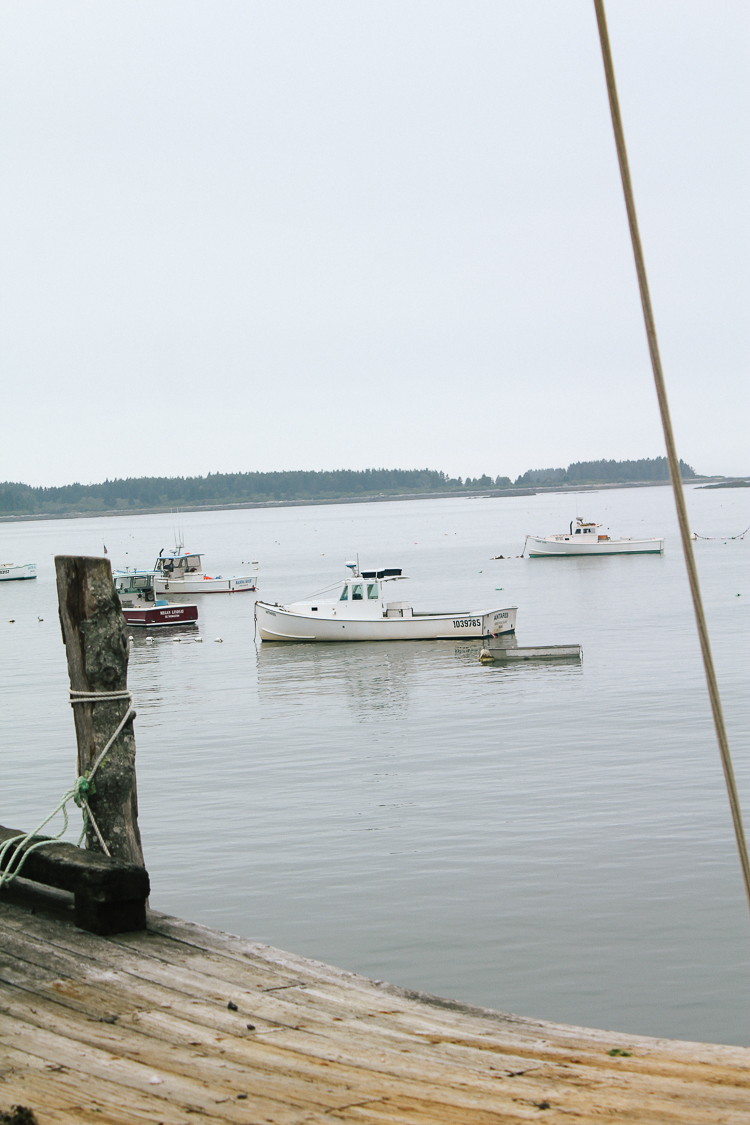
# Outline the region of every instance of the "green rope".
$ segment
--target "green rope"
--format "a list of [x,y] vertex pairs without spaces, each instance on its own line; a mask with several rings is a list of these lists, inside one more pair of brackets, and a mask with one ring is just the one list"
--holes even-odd
[[[83,826],[76,846],[80,847],[90,822],[94,830],[105,855],[111,856],[89,805],[89,797],[96,792],[94,775],[129,719],[135,716],[131,695],[127,690],[110,692],[80,692],[71,690],[70,695],[71,706],[84,703],[93,704],[106,701],[123,700],[128,704],[126,712],[112,735],[90,769],[76,779],[72,787],[65,793],[57,806],[32,832],[11,837],[0,848],[0,888],[11,883],[20,873],[29,855],[37,849],[48,844],[58,842],[67,830],[69,821],[67,807],[71,800],[82,810]],[[63,826],[55,837],[45,837],[27,846],[52,819],[61,811],[63,816]],[[6,856],[11,853],[6,863]]]

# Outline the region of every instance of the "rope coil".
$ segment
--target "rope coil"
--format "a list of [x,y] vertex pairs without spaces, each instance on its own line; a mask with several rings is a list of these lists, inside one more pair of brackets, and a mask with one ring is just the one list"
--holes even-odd
[[[28,856],[38,848],[59,841],[67,830],[69,821],[67,807],[71,799],[83,812],[83,826],[76,846],[80,847],[90,821],[105,855],[111,858],[111,854],[105,842],[89,804],[89,796],[96,792],[94,775],[128,721],[137,714],[132,706],[132,695],[127,689],[105,692],[77,691],[70,689],[70,705],[85,704],[93,705],[100,702],[122,701],[127,703],[127,709],[115,730],[89,770],[77,778],[56,807],[32,832],[15,836],[6,841],[0,849],[0,888],[11,883],[19,874]],[[64,823],[59,833],[53,837],[48,837],[26,846],[60,811],[63,815]],[[9,852],[11,853],[3,871],[4,860]]]

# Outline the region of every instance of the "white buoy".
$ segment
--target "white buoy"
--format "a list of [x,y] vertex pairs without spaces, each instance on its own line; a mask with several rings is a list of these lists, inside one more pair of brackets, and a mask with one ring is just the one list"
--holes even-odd
[[196,643],[203,643],[203,638],[201,637],[196,637],[195,640]]
[[478,657],[479,661],[483,663],[487,663],[494,662],[495,658],[491,652],[487,648],[483,648],[480,652]]
[[217,637],[216,639],[215,637],[215,643],[223,643],[223,641],[221,637]]
[[146,644],[149,645],[153,644],[153,638],[149,637],[147,638],[146,639]]

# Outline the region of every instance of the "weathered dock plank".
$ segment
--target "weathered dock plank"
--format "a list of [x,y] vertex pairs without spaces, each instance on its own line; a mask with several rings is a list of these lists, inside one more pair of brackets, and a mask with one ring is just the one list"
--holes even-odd
[[80,1125],[84,1123],[187,1125],[191,1122],[290,1125],[321,1125],[335,1121],[358,1125],[493,1125],[530,1121],[599,1123],[605,1121],[641,1125],[744,1125],[750,1118],[750,1049],[666,1041],[529,1020],[413,993],[262,945],[150,912],[146,932],[102,937],[75,929],[61,895],[56,914],[4,900],[0,902],[0,1111],[18,1103],[32,1108],[40,1125]]

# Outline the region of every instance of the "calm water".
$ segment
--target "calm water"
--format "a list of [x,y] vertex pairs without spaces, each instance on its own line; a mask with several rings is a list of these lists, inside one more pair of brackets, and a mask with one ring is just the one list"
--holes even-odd
[[[400,565],[413,577],[407,591],[419,608],[482,609],[518,604],[518,643],[583,643],[583,666],[482,667],[477,644],[456,642],[280,647],[254,644],[252,594],[200,598],[199,634],[133,639],[129,682],[136,698],[140,820],[155,907],[397,983],[528,1015],[625,1031],[750,1044],[750,927],[710,715],[669,489],[653,488],[527,498],[427,501],[182,515],[188,548],[205,552],[208,573],[243,572],[257,558],[261,596],[281,601],[314,592],[342,574],[344,561],[358,551],[363,565]],[[2,557],[39,563],[37,583],[0,584],[2,823],[29,828],[54,804],[73,777],[75,754],[64,653],[57,622],[53,554],[100,554],[104,541],[115,564],[150,566],[160,547],[173,545],[173,517],[157,515],[1,525]],[[750,829],[748,539],[699,541],[696,549],[740,791]],[[624,534],[668,536],[664,557],[489,561],[493,554],[519,555],[526,534],[565,528],[577,511]],[[692,526],[704,535],[736,534],[750,522],[750,492],[690,490]]]

